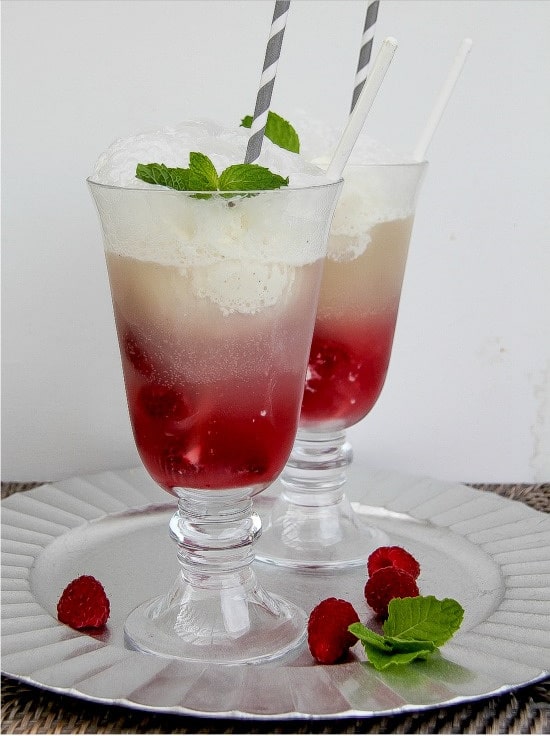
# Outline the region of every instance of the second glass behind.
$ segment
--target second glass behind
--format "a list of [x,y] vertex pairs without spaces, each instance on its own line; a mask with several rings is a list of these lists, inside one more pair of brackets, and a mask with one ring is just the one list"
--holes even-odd
[[333,219],[307,373],[298,432],[291,455],[277,484],[278,498],[264,519],[264,531],[256,549],[256,557],[261,561],[299,569],[342,568],[363,564],[374,549],[390,542],[384,532],[363,522],[353,510],[346,494],[348,471],[354,457],[345,430],[363,419],[374,406],[383,388],[389,365],[417,197],[427,166],[426,162],[350,165],[344,171],[344,187]]

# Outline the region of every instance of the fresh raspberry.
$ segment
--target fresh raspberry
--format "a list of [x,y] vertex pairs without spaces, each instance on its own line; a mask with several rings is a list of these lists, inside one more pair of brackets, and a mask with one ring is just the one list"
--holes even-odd
[[398,568],[391,566],[378,569],[372,576],[370,576],[365,586],[364,593],[368,604],[374,611],[379,618],[386,618],[388,614],[388,603],[394,598],[415,597],[419,595],[419,590],[414,577],[407,572]]
[[416,559],[408,552],[400,546],[388,546],[386,547],[380,547],[373,552],[369,557],[367,563],[367,567],[369,575],[373,575],[378,570],[385,567],[394,567],[402,570],[410,574],[414,579],[418,578],[420,571],[420,566]]
[[311,654],[320,664],[332,664],[342,659],[350,648],[357,642],[357,637],[348,631],[348,625],[359,621],[359,617],[354,608],[350,603],[342,599],[328,598],[319,603],[311,612],[308,623],[308,643]]
[[72,581],[64,590],[57,604],[58,620],[76,629],[99,628],[105,624],[109,616],[110,610],[110,605],[104,589],[100,582],[90,575],[83,575]]

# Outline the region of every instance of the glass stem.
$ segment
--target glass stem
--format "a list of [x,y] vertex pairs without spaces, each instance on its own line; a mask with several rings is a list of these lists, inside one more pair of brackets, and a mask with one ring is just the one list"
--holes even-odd
[[301,506],[327,506],[340,503],[344,495],[344,488],[347,478],[346,470],[353,460],[353,452],[344,430],[323,433],[298,430],[292,452],[281,477],[284,495],[291,503]]
[[253,548],[261,529],[260,518],[253,512],[250,489],[199,492],[178,488],[178,508],[169,522],[170,535],[176,543],[180,570],[171,588],[166,594],[146,602],[130,613],[125,624],[125,640],[132,649],[194,661],[239,664],[268,661],[284,656],[298,647],[303,641],[307,618],[304,612],[292,603],[266,591],[258,581],[251,565],[254,558]]
[[210,588],[224,588],[230,581],[243,583],[252,576],[250,566],[254,558],[253,545],[261,533],[261,519],[252,510],[252,499],[248,496],[244,497],[238,492],[225,491],[208,494],[179,489],[180,493],[178,507],[170,522],[170,533],[178,548],[178,556],[184,580],[195,587]]
[[344,430],[328,432],[307,432],[299,429],[290,458],[280,478],[282,491],[272,504],[263,535],[257,547],[256,557],[259,561],[302,570],[341,569],[364,565],[370,553],[388,540],[386,533],[365,525],[353,508],[347,493],[349,472],[353,457],[352,449]]

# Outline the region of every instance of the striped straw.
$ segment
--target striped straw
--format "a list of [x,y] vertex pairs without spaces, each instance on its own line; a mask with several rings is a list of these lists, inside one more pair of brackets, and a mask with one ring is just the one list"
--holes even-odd
[[340,178],[358,137],[361,132],[367,116],[384,79],[397,48],[397,41],[392,37],[387,37],[383,42],[378,52],[371,73],[366,81],[355,108],[348,118],[347,124],[334,152],[333,156],[326,173],[327,179],[332,180]]
[[261,149],[273,90],[278,62],[280,55],[289,7],[291,0],[276,0],[271,28],[266,50],[265,57],[251,128],[251,135],[248,142],[245,158],[245,163],[252,163],[259,157]]
[[374,36],[374,28],[378,14],[379,0],[369,0],[366,13],[365,21],[361,43],[355,80],[355,85],[352,98],[351,111],[352,112],[363,87],[368,73],[368,68],[371,56]]

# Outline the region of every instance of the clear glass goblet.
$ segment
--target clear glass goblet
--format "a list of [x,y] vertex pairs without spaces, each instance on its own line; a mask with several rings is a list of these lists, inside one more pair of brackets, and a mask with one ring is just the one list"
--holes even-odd
[[[366,524],[353,510],[347,496],[353,452],[345,430],[363,419],[374,406],[382,390],[389,365],[417,197],[427,166],[426,162],[413,163],[349,165],[344,172],[344,185],[332,223],[296,441],[280,480],[270,489],[269,496],[277,492],[276,501],[263,512],[264,533],[255,553],[260,561],[301,569],[338,568],[362,565],[374,548],[388,543],[387,536],[373,524]],[[365,498],[370,490],[364,487],[360,495]],[[375,505],[375,496],[371,491],[369,503]]]
[[289,456],[297,427],[329,227],[341,182],[234,194],[177,192],[171,189],[114,187],[88,180],[100,217],[128,405],[136,445],[146,470],[161,487],[177,497],[177,508],[168,530],[176,545],[180,570],[171,591],[134,609],[126,621],[125,634],[129,647],[158,655],[203,662],[240,663],[269,661],[296,648],[304,639],[306,614],[295,605],[262,589],[251,566],[262,523],[252,508],[252,498],[276,480]]

